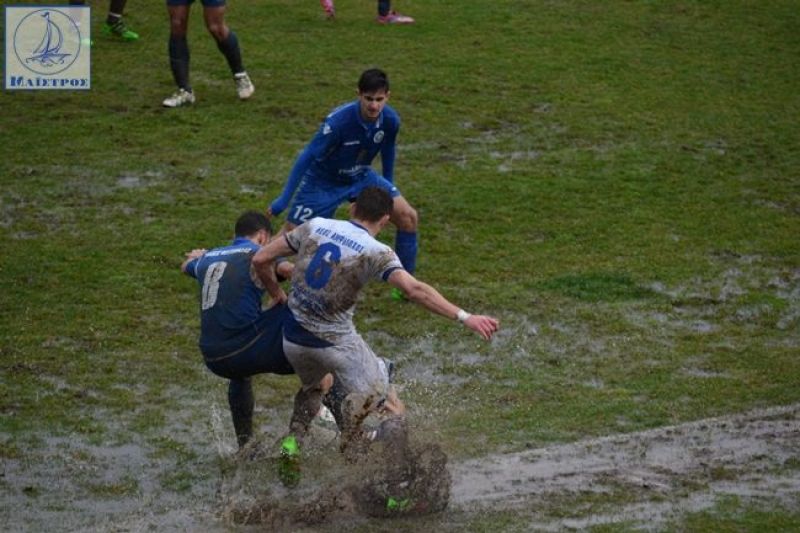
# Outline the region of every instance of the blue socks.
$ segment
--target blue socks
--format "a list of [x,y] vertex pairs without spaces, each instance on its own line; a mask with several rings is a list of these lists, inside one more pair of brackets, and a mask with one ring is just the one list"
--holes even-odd
[[395,246],[395,250],[405,270],[413,275],[415,271],[418,248],[418,240],[416,232],[408,232],[398,230],[396,233]]
[[378,14],[381,16],[385,16],[389,14],[391,7],[391,0],[378,0]]
[[189,83],[189,59],[190,61],[189,49],[186,36],[179,37],[175,36],[170,36],[169,43],[169,48],[170,66],[177,86],[191,92],[191,87]]
[[217,41],[217,45],[219,49],[225,57],[232,73],[233,74],[244,72],[237,35],[231,30],[226,38],[221,41]]

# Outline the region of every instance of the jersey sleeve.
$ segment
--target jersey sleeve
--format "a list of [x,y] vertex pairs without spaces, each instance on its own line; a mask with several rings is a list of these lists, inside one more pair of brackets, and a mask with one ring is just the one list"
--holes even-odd
[[395,113],[393,119],[393,127],[388,130],[381,149],[381,156],[382,174],[388,181],[393,182],[393,178],[396,150],[396,141],[399,130],[400,123],[399,118]]
[[296,252],[299,251],[302,244],[309,236],[311,229],[311,225],[314,219],[304,223],[289,232],[284,234],[285,239],[290,248]]
[[322,160],[335,151],[339,143],[340,133],[338,128],[331,118],[327,118],[322,124],[310,143],[307,149],[314,160]]
[[403,268],[402,264],[396,254],[391,248],[387,247],[385,250],[375,256],[374,267],[373,271],[375,278],[381,281],[387,281],[388,277],[396,270]]
[[311,147],[306,147],[300,154],[296,160],[290,173],[281,195],[272,202],[270,208],[273,215],[277,216],[287,208],[292,197],[300,182],[302,177],[310,165],[313,158],[309,148]]
[[197,279],[197,268],[200,258],[196,258],[189,261],[186,265],[184,270],[185,274],[193,278]]
[[327,118],[309,143],[299,155],[296,160],[288,177],[287,182],[280,196],[271,203],[270,208],[273,215],[278,215],[287,208],[302,178],[314,160],[322,160],[334,150],[338,144],[339,134],[329,118]]

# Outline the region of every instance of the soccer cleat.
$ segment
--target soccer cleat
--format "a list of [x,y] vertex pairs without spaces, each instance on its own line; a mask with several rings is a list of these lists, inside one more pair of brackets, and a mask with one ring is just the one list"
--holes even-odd
[[395,498],[391,496],[387,498],[386,507],[387,512],[401,512],[406,510],[410,508],[412,503],[411,498]]
[[173,108],[185,106],[193,104],[196,101],[193,92],[181,88],[171,96],[165,99],[162,103],[164,107]]
[[299,483],[301,475],[300,468],[300,452],[299,445],[295,436],[289,435],[282,440],[278,468],[279,477],[284,486],[289,487],[295,487]]
[[246,72],[242,72],[234,75],[234,79],[236,87],[237,92],[239,99],[244,100],[248,99],[253,94],[255,90],[254,86]]
[[412,24],[416,21],[412,17],[405,15],[400,14],[394,11],[390,11],[386,16],[377,15],[376,21],[381,24]]
[[114,23],[110,24],[106,22],[102,24],[101,31],[105,36],[115,37],[127,42],[139,40],[139,34],[129,29],[121,18]]
[[320,0],[320,4],[325,12],[327,18],[332,20],[335,16],[335,8],[333,0]]
[[402,302],[407,300],[407,298],[403,292],[403,291],[395,287],[392,287],[390,294],[391,299],[395,301]]

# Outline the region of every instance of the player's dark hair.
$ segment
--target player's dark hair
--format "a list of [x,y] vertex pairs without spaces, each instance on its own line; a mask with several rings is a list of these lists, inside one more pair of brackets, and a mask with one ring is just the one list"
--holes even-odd
[[375,186],[371,186],[362,190],[356,198],[354,214],[355,218],[369,222],[377,222],[384,216],[391,213],[393,208],[393,200],[390,194],[384,189]]
[[255,211],[246,211],[237,219],[235,226],[235,237],[248,237],[253,235],[262,229],[267,231],[269,235],[272,235],[272,229],[269,219],[262,213]]
[[358,89],[360,93],[373,93],[380,90],[384,90],[385,92],[389,92],[389,82],[388,75],[380,69],[376,68],[366,70],[362,73],[358,82]]

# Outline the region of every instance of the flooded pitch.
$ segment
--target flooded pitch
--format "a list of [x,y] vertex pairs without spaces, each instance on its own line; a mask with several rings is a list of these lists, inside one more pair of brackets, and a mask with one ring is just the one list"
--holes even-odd
[[[631,523],[637,526],[656,529],[664,521],[714,506],[718,499],[725,496],[776,499],[790,508],[800,509],[800,405],[795,404],[629,434],[605,437],[507,455],[494,455],[455,465],[451,507],[464,509],[489,508],[524,508],[530,510],[530,528],[543,530],[580,529],[602,524]],[[628,502],[615,507],[611,512],[576,518],[548,520],[544,511],[552,506],[549,500],[573,497],[576,501],[591,493],[611,495],[619,492]]]
[[[733,496],[754,502],[768,500],[792,509],[800,509],[800,403],[639,432],[580,441],[574,443],[449,463],[439,447],[414,444],[412,458],[399,469],[385,468],[385,463],[344,464],[330,440],[320,439],[304,467],[303,481],[297,489],[286,489],[277,482],[274,447],[266,443],[248,458],[219,457],[219,475],[184,495],[165,492],[156,482],[140,487],[137,496],[108,499],[90,493],[79,496],[67,477],[46,466],[4,464],[2,502],[5,526],[11,531],[52,529],[82,531],[246,531],[281,530],[337,531],[344,527],[389,527],[399,518],[404,528],[459,530],[481,513],[513,510],[526,530],[550,531],[619,524],[654,530],[688,513],[711,508],[722,497]],[[127,446],[116,455],[106,455],[111,463],[94,467],[94,475],[124,467],[127,455],[138,458],[134,467],[145,478],[154,479],[163,474],[164,464],[148,462],[143,455]],[[596,495],[608,502],[602,513],[584,503]],[[42,481],[35,495],[24,489],[35,486]],[[47,490],[47,478],[55,490]]]
[[[322,482],[306,493],[277,494],[228,509],[228,524],[264,524],[274,531],[309,526],[335,529],[360,517],[418,517],[420,527],[432,525],[421,517],[427,513],[440,513],[434,521],[438,528],[458,530],[476,514],[514,509],[529,530],[554,531],[618,524],[653,530],[686,514],[712,508],[720,499],[731,496],[748,500],[769,499],[791,509],[800,508],[800,405],[796,404],[627,434],[610,436],[511,454],[498,454],[453,464],[445,471],[446,458],[438,448],[418,446],[410,468],[399,479],[416,480],[399,496],[415,503],[428,501],[430,507],[408,507],[407,512],[386,508],[387,499],[392,492],[385,468],[342,476],[338,483]],[[602,513],[580,509],[595,494],[613,503]],[[551,513],[556,505],[563,507],[559,513]],[[406,520],[402,527],[414,526]]]

